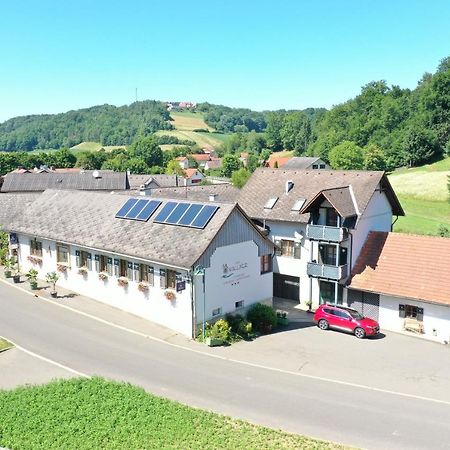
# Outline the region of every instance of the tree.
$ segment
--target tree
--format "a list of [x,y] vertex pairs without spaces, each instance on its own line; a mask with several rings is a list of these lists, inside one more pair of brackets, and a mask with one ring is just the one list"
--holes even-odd
[[267,142],[267,146],[274,151],[279,151],[283,149],[283,144],[281,136],[281,131],[283,127],[284,123],[284,114],[279,112],[270,112],[267,117],[267,126],[265,131],[266,135]]
[[104,150],[101,150],[96,152],[91,151],[87,151],[81,152],[76,154],[76,166],[87,170],[91,170],[100,169],[105,161],[109,158]]
[[239,188],[242,188],[248,180],[250,178],[251,174],[247,169],[242,167],[238,170],[233,172],[232,175],[231,180],[233,185]]
[[175,174],[181,176],[185,175],[184,174],[184,172],[179,163],[177,160],[173,159],[168,164],[166,170],[166,174],[172,175]]
[[149,167],[146,163],[143,158],[139,158],[135,157],[136,158],[131,158],[126,162],[125,166],[126,170],[130,170],[130,173],[137,174],[144,174],[148,173],[150,168]]
[[285,116],[283,126],[280,132],[281,138],[284,148],[295,151],[298,156],[305,152],[309,144],[311,137],[311,126],[309,118],[302,112],[294,112],[296,113],[289,114]]
[[432,131],[419,126],[411,126],[408,130],[403,141],[403,148],[406,161],[408,161],[410,166],[414,166],[426,162],[435,154],[436,148],[436,137]]
[[375,144],[368,144],[364,149],[364,169],[369,170],[385,170],[386,166],[386,156],[383,150]]
[[363,169],[364,163],[364,157],[362,148],[353,142],[349,141],[345,141],[340,144],[336,146],[330,151],[329,156],[329,160],[331,165],[333,169],[348,170],[358,170]]
[[226,177],[231,177],[233,172],[239,170],[241,166],[241,161],[240,161],[238,156],[233,154],[226,154],[222,159],[222,175]]
[[152,137],[142,137],[135,140],[131,145],[129,149],[130,155],[133,157],[142,158],[149,167],[156,166],[162,166],[164,158],[163,153],[161,149]]

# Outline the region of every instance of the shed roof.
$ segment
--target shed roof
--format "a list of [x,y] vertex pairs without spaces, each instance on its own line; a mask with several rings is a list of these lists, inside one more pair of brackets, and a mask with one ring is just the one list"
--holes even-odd
[[[54,172],[42,172],[8,173],[4,178],[4,182],[1,188],[1,192],[16,192],[43,191],[47,189],[66,189],[89,190],[121,190],[129,188],[128,180],[126,172],[99,171],[87,170],[82,170],[75,172],[64,172],[60,173]],[[98,172],[98,177],[94,177],[94,172]]]
[[313,163],[321,159],[318,157],[291,157],[283,166],[284,169],[295,169],[302,170],[309,169]]
[[377,232],[373,231],[369,234],[353,269],[349,287],[353,289],[390,295],[412,299],[438,303],[450,306],[450,239],[437,237],[412,235],[397,233]]

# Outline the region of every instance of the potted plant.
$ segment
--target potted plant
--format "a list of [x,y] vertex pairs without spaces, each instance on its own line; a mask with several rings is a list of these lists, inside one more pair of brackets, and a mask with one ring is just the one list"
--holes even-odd
[[58,297],[57,296],[56,287],[56,282],[58,281],[59,277],[59,275],[54,271],[52,272],[47,273],[46,277],[46,281],[52,285],[52,290],[50,293],[50,295],[54,298]]
[[87,276],[88,272],[87,268],[85,267],[80,267],[78,270],[78,274],[83,276]]
[[164,293],[165,298],[170,301],[172,301],[176,299],[176,293],[170,290],[166,290]]
[[148,291],[149,290],[149,286],[148,283],[144,282],[139,282],[138,285],[138,290],[144,293]]
[[105,272],[100,272],[98,275],[99,280],[104,281],[108,280],[108,274]]
[[12,276],[12,269],[14,268],[15,262],[14,258],[6,258],[4,264],[5,270],[4,268],[4,273],[6,278],[11,278]]
[[124,287],[128,286],[128,278],[124,277],[119,277],[117,281],[118,281],[118,285],[122,287]]
[[38,285],[37,282],[38,270],[31,268],[25,275],[28,280],[30,284],[31,290],[36,290]]
[[20,283],[21,274],[20,274],[18,266],[16,266],[14,270],[13,279],[14,283]]
[[306,304],[308,307],[308,308],[307,312],[312,313],[312,300],[308,300],[306,303]]
[[58,263],[57,266],[57,271],[61,273],[65,273],[67,271],[68,267],[67,265],[60,263]]
[[288,316],[287,318],[288,312],[279,310],[278,309],[276,313],[277,315],[277,323],[278,325],[287,326],[289,322],[288,321]]

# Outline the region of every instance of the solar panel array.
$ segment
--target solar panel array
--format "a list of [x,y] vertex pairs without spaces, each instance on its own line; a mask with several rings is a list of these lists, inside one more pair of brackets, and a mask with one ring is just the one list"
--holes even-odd
[[133,199],[128,199],[125,203],[116,214],[115,217],[118,218],[134,220],[141,221],[147,221],[156,210],[162,202],[158,200],[138,199],[131,198]]
[[174,202],[167,202],[155,218],[154,222],[188,227],[201,229],[205,228],[208,223],[219,208],[218,206],[210,205],[197,204]]

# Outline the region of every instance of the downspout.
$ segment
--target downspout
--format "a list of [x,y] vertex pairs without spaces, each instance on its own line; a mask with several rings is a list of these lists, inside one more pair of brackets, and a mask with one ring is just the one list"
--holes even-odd
[[392,222],[391,227],[391,232],[393,231],[393,227],[394,225],[397,221],[399,217],[398,214],[396,217],[395,215],[395,220]]
[[191,268],[189,273],[191,285],[191,301],[192,321],[192,337],[195,341],[196,327],[196,304],[194,294],[194,281],[193,268]]

